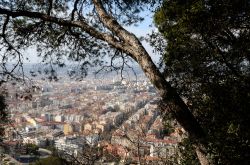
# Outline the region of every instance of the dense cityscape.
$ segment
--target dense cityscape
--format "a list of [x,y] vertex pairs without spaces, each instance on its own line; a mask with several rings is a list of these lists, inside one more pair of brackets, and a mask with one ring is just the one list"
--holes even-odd
[[[79,158],[83,155],[87,148],[101,147],[105,153],[110,154],[121,162],[130,162],[147,161],[157,161],[169,158],[177,152],[177,145],[180,141],[184,132],[180,127],[176,127],[169,135],[164,128],[158,105],[159,99],[153,86],[145,78],[141,77],[137,80],[122,80],[118,78],[107,77],[106,79],[101,79],[87,78],[83,81],[61,80],[57,82],[52,82],[40,80],[36,80],[36,85],[32,88],[32,92],[25,93],[24,86],[13,85],[8,85],[8,108],[11,113],[11,123],[6,127],[4,144],[8,146],[5,152],[10,156],[13,161],[18,160],[24,163],[32,162],[32,156],[27,157],[24,146],[28,144],[32,144],[39,147],[39,149],[53,148],[63,155],[69,155]],[[97,162],[107,163],[114,162],[114,158],[109,159],[104,157]],[[51,153],[47,150],[48,155]]]

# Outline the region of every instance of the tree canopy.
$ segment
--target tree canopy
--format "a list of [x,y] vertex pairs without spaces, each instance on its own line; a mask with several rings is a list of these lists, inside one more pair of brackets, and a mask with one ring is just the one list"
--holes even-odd
[[167,41],[165,53],[163,57],[165,64],[165,75],[170,81],[172,86],[176,88],[180,94],[188,100],[188,105],[208,135],[207,141],[210,154],[215,164],[249,164],[250,150],[249,143],[250,137],[248,124],[250,120],[249,105],[250,107],[250,69],[249,48],[250,42],[249,38],[250,34],[250,2],[246,0],[228,0],[216,1],[212,0],[204,1],[200,0],[196,1],[182,0],[165,0],[162,6],[155,15],[155,21],[161,33]]
[[[133,1],[129,0],[113,1],[103,1],[81,0],[69,0],[19,1],[7,1],[1,0],[0,4],[1,8],[1,23],[2,32],[1,37],[2,67],[3,72],[11,77],[16,78],[23,76],[21,68],[24,58],[22,55],[24,51],[31,47],[35,48],[38,52],[38,56],[42,58],[44,63],[48,66],[44,72],[51,73],[49,79],[57,79],[55,69],[52,68],[53,64],[61,67],[65,65],[65,59],[80,64],[68,75],[82,79],[87,73],[88,67],[93,66],[100,66],[107,70],[120,69],[124,66],[117,64],[111,64],[104,60],[107,55],[114,61],[119,57],[126,63],[132,59],[121,54],[131,54],[126,51],[121,51],[125,46],[123,40],[121,29],[117,29],[105,26],[105,22],[124,26],[135,25],[145,19],[139,13],[149,7],[160,3],[157,1],[151,0],[143,1],[139,0]],[[106,17],[100,20],[99,14],[96,9],[101,9],[104,13],[113,17],[111,21],[106,20],[111,18]],[[19,62],[13,67],[10,68],[5,64],[14,58]],[[14,71],[20,73],[13,77]],[[34,75],[37,73],[31,73]]]

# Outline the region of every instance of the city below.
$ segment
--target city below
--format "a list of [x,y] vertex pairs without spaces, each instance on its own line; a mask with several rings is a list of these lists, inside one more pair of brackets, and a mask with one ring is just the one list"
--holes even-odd
[[177,152],[177,145],[181,140],[185,134],[182,128],[175,124],[174,130],[170,133],[164,127],[158,106],[160,99],[151,83],[141,76],[136,80],[122,80],[117,77],[109,76],[101,79],[86,78],[82,81],[75,81],[68,79],[53,82],[38,80],[34,84],[32,89],[16,84],[14,86],[10,84],[6,85],[8,92],[7,102],[11,121],[6,127],[2,150],[6,153],[5,158],[13,163],[29,163],[34,161],[33,155],[27,155],[27,150],[24,146],[30,144],[37,146],[41,151],[44,150],[44,155],[48,157],[52,148],[65,157],[70,156],[81,159],[82,155],[92,151],[86,149],[98,147],[104,152],[114,157],[110,159],[104,156],[96,162],[101,164],[113,162],[117,158],[121,162],[135,162],[142,161],[153,162],[168,159]]

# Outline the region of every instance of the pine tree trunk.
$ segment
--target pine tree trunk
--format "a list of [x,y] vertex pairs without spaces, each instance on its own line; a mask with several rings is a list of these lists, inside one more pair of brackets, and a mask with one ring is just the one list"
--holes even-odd
[[[195,118],[191,112],[188,107],[181,98],[173,87],[166,80],[162,74],[153,62],[151,58],[136,36],[126,30],[111,16],[106,12],[100,0],[93,0],[95,7],[100,19],[105,26],[111,31],[115,33],[123,42],[123,46],[121,48],[119,45],[115,44],[111,41],[106,41],[115,47],[122,50],[128,54],[138,63],[148,78],[155,87],[162,98],[164,110],[168,112],[173,114],[173,115],[179,123],[188,133],[191,139],[192,139],[199,144],[196,146],[203,146],[202,141],[206,137],[204,132],[200,125]],[[201,150],[202,149],[197,148],[197,155],[202,165],[206,165],[207,159],[205,155]]]

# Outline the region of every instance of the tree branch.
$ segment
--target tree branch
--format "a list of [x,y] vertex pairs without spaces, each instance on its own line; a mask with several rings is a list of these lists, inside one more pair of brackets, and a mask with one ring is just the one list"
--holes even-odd
[[53,2],[53,0],[49,0],[49,5],[47,13],[49,16],[51,13]]
[[79,0],[76,0],[74,4],[74,7],[71,14],[71,21],[75,20],[74,19],[75,13],[77,11],[77,7]]
[[[8,46],[7,50],[9,51],[14,50],[18,55],[18,60],[17,62],[11,70],[12,71],[8,71],[8,70],[4,62],[3,62],[3,66],[4,72],[3,74],[5,74],[13,78],[19,79],[13,75],[14,72],[19,65],[22,71],[22,76],[24,81],[25,80],[24,77],[23,65],[22,60],[22,54],[16,49],[14,47],[8,40],[6,37],[6,32],[5,34],[7,26],[10,20],[10,16],[8,15],[7,15],[5,20],[3,26],[1,37],[3,38],[3,40]],[[6,54],[5,56],[4,54],[2,62],[6,57]]]
[[102,33],[82,20],[80,21],[75,21],[67,20],[60,18],[55,17],[45,14],[37,12],[24,11],[20,10],[16,11],[12,11],[8,9],[0,8],[0,14],[5,14],[12,17],[12,18],[21,17],[27,17],[35,19],[40,19],[44,21],[55,23],[62,26],[71,27],[81,28],[82,30],[92,36],[93,36],[97,39],[99,39],[108,43],[114,47],[120,49],[124,49],[124,44],[120,42],[115,38],[111,35],[107,33]]
[[122,34],[125,29],[121,26],[119,24],[114,18],[107,13],[103,6],[102,2],[99,0],[93,0],[93,3],[95,7],[97,14],[98,14],[101,21],[108,29],[118,35],[118,36],[123,38],[124,41],[126,37],[125,35],[125,38],[123,34]]

